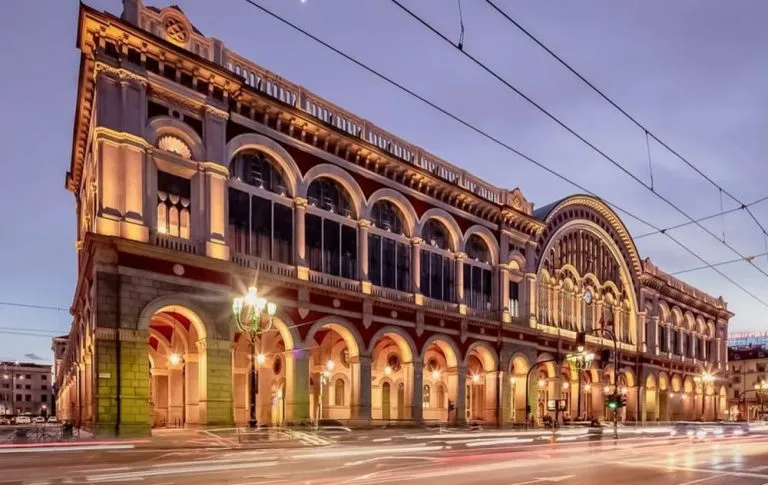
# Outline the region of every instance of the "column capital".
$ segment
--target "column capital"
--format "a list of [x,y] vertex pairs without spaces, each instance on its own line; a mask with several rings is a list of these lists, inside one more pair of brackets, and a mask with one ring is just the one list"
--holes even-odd
[[367,219],[358,219],[358,224],[361,229],[367,229],[373,226],[372,221],[371,221]]
[[458,260],[463,260],[467,258],[467,254],[463,252],[456,252],[455,254],[455,258]]
[[296,196],[293,200],[294,206],[299,207],[303,207],[305,208],[308,204],[308,199],[300,196]]
[[412,237],[411,240],[412,245],[416,246],[420,245],[424,243],[424,239],[418,236],[414,236],[416,237]]

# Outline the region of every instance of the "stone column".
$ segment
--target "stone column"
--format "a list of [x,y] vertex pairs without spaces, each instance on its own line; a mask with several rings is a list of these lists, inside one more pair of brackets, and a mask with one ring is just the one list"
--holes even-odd
[[[466,385],[467,369],[465,365],[461,364],[455,368],[449,370],[449,388],[450,395],[455,396],[455,425],[463,425],[467,423],[466,410]],[[455,390],[450,388],[450,387],[455,386]]]
[[[226,241],[227,219],[227,206],[228,202],[227,189],[228,169],[221,164],[208,162],[201,165],[206,187],[203,206],[205,210],[206,229],[205,240],[205,253],[208,257],[225,260],[229,260],[229,248]],[[197,203],[193,201],[193,207]]]
[[500,405],[500,409],[501,413],[500,418],[501,423],[508,423],[512,421],[512,412],[513,394],[515,391],[511,381],[512,377],[504,373],[500,373],[500,390],[501,394]]
[[523,297],[524,305],[520,304],[521,312],[521,317],[527,317],[531,328],[535,328],[537,320],[537,314],[536,310],[538,294],[537,293],[537,288],[536,273],[526,273],[525,276],[523,285]]
[[369,281],[369,270],[368,265],[369,261],[368,248],[368,239],[369,229],[371,225],[371,221],[364,219],[358,221],[359,228],[358,231],[358,276],[361,281]]
[[421,245],[424,240],[420,237],[413,237],[411,240],[412,246],[411,265],[413,293],[417,294],[421,293],[421,283],[420,279],[421,273]]
[[647,351],[655,355],[657,355],[659,351],[659,316],[651,316],[651,323],[652,335],[646,335],[646,341],[648,345]]
[[361,355],[359,356],[350,358],[351,376],[351,402],[352,406],[351,413],[352,419],[365,423],[369,422],[371,418],[371,388],[372,384],[371,363],[371,358],[367,355]]
[[306,257],[305,230],[306,209],[308,202],[307,198],[299,197],[295,197],[293,201],[294,205],[294,262],[295,266],[307,268],[308,264]]
[[498,293],[500,300],[499,308],[502,310],[501,318],[503,322],[511,322],[510,305],[509,307],[510,296],[509,291],[510,281],[509,268],[505,265],[498,265],[499,276],[498,280],[500,287]]
[[310,352],[307,350],[295,350],[286,354],[286,393],[285,397],[286,407],[286,421],[289,423],[295,423],[310,418]]
[[198,387],[199,407],[199,423],[211,426],[230,426],[234,423],[232,386],[231,343],[227,340],[208,339],[200,339],[197,343],[199,357],[199,383]]
[[410,407],[410,419],[415,422],[421,422],[423,419],[423,388],[424,384],[423,379],[423,369],[424,365],[422,361],[411,361],[409,365],[412,375],[410,380],[412,388],[410,394],[411,398]]
[[485,403],[484,418],[487,423],[499,423],[499,416],[497,416],[497,398],[496,396],[498,381],[503,373],[496,371],[490,371],[485,373],[484,377],[485,385]]
[[464,262],[466,258],[466,254],[462,252],[455,252],[455,282],[456,302],[460,304],[465,304],[464,285]]
[[94,356],[96,366],[95,373],[98,377],[94,394],[94,431],[96,435],[120,436],[149,435],[151,426],[150,418],[149,399],[150,384],[147,363],[147,332],[127,329],[97,328],[95,333]]
[[184,356],[185,362],[185,396],[184,401],[186,408],[186,422],[190,424],[200,424],[199,399],[199,354],[187,354]]

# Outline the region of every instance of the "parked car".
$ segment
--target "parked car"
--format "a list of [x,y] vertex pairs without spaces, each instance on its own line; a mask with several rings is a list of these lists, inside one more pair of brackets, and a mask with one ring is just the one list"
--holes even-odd
[[15,418],[15,424],[31,424],[31,420],[29,416],[19,416]]
[[32,422],[38,424],[43,424],[46,422],[46,418],[42,416],[38,416],[33,418]]
[[48,423],[57,423],[57,418],[54,416],[50,416],[47,420]]
[[10,419],[4,418],[0,418],[0,425],[8,425],[12,424]]

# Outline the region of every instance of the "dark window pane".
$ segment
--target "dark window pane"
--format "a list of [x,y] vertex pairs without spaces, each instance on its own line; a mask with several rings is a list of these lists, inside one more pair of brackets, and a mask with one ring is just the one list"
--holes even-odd
[[492,296],[492,271],[487,269],[482,269],[482,305],[483,309],[488,310],[493,309],[491,304]]
[[341,254],[340,227],[339,223],[331,220],[323,219],[323,271],[332,275],[340,276]]
[[256,152],[247,152],[238,154],[232,161],[230,165],[230,177],[238,179],[250,185],[264,189],[274,193],[283,194],[287,192],[283,174],[277,163],[268,156],[262,152],[254,151]]
[[328,211],[346,216],[353,216],[352,205],[350,197],[346,190],[334,180],[329,178],[321,177],[312,182],[308,189],[308,198],[311,204]]
[[274,207],[274,259],[279,262],[289,264],[293,263],[293,210],[289,207],[275,202]]
[[373,285],[381,286],[382,277],[381,276],[381,237],[373,234],[369,234],[368,243],[368,263],[369,279]]
[[388,200],[382,200],[375,203],[371,211],[371,218],[375,227],[389,231],[398,234],[402,234],[404,225],[402,214],[398,207]]
[[398,243],[397,246],[397,289],[401,291],[410,292],[411,290],[411,275],[410,271],[411,261],[411,248],[408,244]]
[[430,260],[430,253],[422,249],[420,253],[421,260],[420,265],[420,285],[421,293],[431,298]]
[[341,263],[342,267],[341,272],[341,276],[352,279],[357,279],[357,230],[354,228],[347,225],[342,225],[341,232],[341,244],[342,254]]
[[452,250],[448,231],[444,224],[435,219],[429,219],[425,225],[423,231],[423,237],[426,244],[446,250]]
[[456,302],[455,287],[455,263],[453,259],[449,257],[442,257],[443,263],[443,300],[450,302]]
[[443,288],[443,274],[442,261],[443,259],[441,255],[435,253],[431,253],[430,262],[430,275],[431,297],[438,299],[444,299]]
[[323,240],[322,233],[322,219],[316,215],[306,214],[305,218],[305,238],[307,249],[307,257],[310,270],[319,271],[323,271],[322,260],[322,244]]
[[249,254],[249,195],[243,192],[230,188],[229,191],[229,223],[228,242],[230,249],[236,253]]
[[382,268],[383,286],[390,288],[396,288],[396,256],[395,252],[396,244],[393,240],[386,238],[383,240],[382,263]]
[[474,260],[487,263],[491,262],[489,249],[485,241],[475,233],[468,238],[466,253],[468,258]]
[[472,266],[467,263],[463,263],[463,287],[465,303],[470,307],[475,307],[473,302],[472,285]]
[[256,196],[252,197],[252,208],[251,212],[252,218],[253,246],[253,250],[252,254],[264,259],[271,259],[271,236],[272,214],[272,205],[270,201]]

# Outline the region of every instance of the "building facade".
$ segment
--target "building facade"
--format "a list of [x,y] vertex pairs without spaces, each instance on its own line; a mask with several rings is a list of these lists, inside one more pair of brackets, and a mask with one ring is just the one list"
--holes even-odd
[[768,397],[768,352],[764,346],[728,347],[729,385],[729,415],[732,420],[753,420],[764,419]]
[[0,364],[2,368],[0,396],[0,415],[6,416],[27,415],[47,415],[51,412],[53,403],[52,374],[50,365],[23,362],[2,361]]
[[[579,194],[535,210],[520,190],[498,188],[254,64],[197,30],[177,7],[156,8],[125,0],[122,18],[81,7],[77,46],[82,52],[71,165],[65,183],[76,199],[78,280],[72,307],[74,318],[57,377],[59,413],[103,432],[146,433],[153,425],[229,425],[247,420],[250,355],[248,338],[238,332],[232,316],[232,299],[253,285],[279,307],[270,330],[259,337],[258,422],[289,423],[315,418],[322,404],[322,417],[357,424],[395,420],[517,424],[526,421],[526,396],[536,419],[545,418],[549,399],[567,399],[567,416],[607,416],[604,398],[615,382],[629,400],[621,419],[655,421],[721,415],[727,406],[723,379],[697,387],[695,378],[708,370],[722,377],[726,369],[727,304],[665,273],[640,256],[623,222],[604,202]],[[590,332],[586,345],[599,356],[581,372],[563,363],[581,330]],[[617,335],[618,369],[614,362],[606,327]]]

